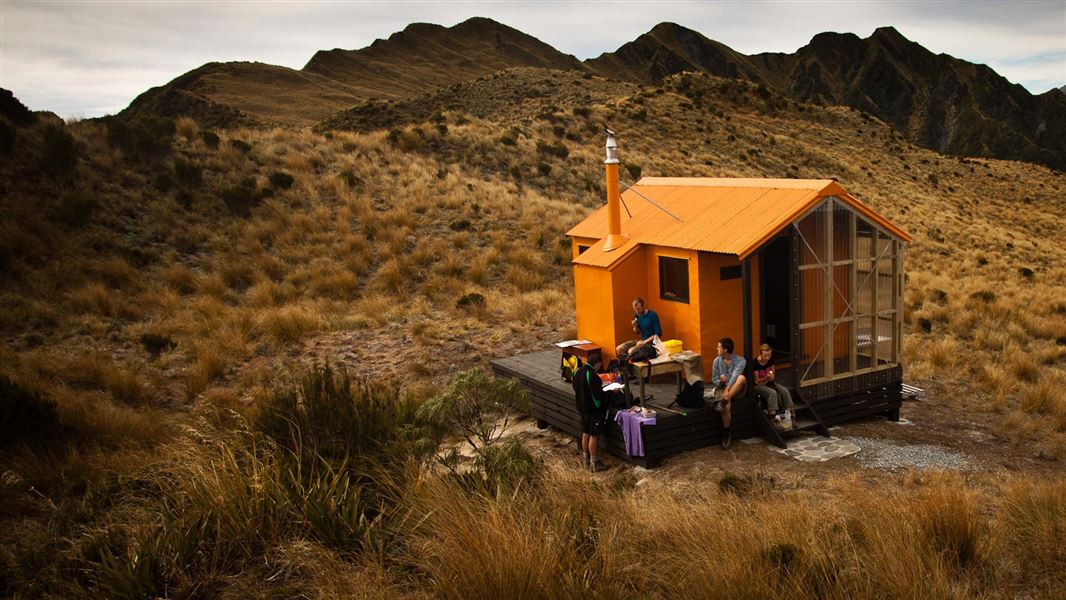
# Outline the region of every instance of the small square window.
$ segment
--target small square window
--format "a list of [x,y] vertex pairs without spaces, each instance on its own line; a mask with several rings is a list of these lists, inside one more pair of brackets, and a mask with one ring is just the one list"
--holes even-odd
[[690,298],[689,291],[688,261],[683,259],[659,256],[660,295],[661,299],[684,303],[689,303]]
[[724,281],[734,279],[739,279],[743,276],[740,264],[735,266],[720,267],[720,280]]

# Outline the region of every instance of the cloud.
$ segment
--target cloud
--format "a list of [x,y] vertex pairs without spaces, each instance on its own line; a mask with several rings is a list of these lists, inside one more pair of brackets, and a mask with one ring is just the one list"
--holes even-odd
[[673,21],[748,54],[771,51],[791,53],[822,31],[852,32],[866,38],[876,27],[890,25],[931,50],[991,66],[1010,80],[1023,84],[1036,94],[1066,82],[1066,5],[1061,2],[693,2],[444,2],[156,1],[32,2],[7,0],[0,4],[0,86],[10,89],[31,108],[89,116],[124,108],[136,95],[209,61],[253,60],[300,69],[318,49],[360,48],[418,21],[451,26],[472,16],[489,16],[584,60],[618,48],[664,21]]

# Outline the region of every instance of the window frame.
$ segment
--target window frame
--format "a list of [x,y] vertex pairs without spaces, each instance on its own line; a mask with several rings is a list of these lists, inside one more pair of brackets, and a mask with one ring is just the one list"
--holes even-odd
[[[659,295],[660,299],[685,304],[691,304],[691,292],[689,263],[690,259],[681,257],[662,255],[658,255]],[[667,296],[666,279],[666,273],[667,269],[664,268],[665,261],[676,261],[684,266],[684,275],[683,279],[685,296],[683,297],[671,293]]]

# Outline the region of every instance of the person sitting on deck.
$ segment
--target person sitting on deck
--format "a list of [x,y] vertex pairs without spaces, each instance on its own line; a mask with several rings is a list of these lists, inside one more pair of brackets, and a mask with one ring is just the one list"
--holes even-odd
[[755,386],[753,390],[756,394],[766,399],[767,406],[765,411],[768,416],[776,416],[783,402],[783,408],[788,411],[789,415],[793,416],[793,403],[789,389],[775,381],[775,364],[772,354],[772,347],[764,342],[760,347],[760,352],[753,360],[753,372]]
[[602,365],[602,360],[599,355],[595,355],[574,373],[573,382],[577,410],[581,418],[582,434],[581,443],[584,462],[587,468],[595,472],[602,470],[602,465],[598,457],[599,438],[606,426],[608,414],[609,396],[602,388],[603,384],[598,372]]
[[633,300],[632,305],[634,312],[634,317],[631,322],[634,332],[640,335],[638,339],[628,341],[616,347],[616,351],[619,361],[624,361],[631,350],[652,342],[655,336],[662,337],[662,329],[658,315],[653,311],[647,308],[643,299],[638,297]]
[[734,355],[734,341],[727,336],[719,340],[716,348],[717,354],[712,367],[712,381],[715,386],[714,390],[715,410],[722,413],[723,434],[721,444],[722,450],[728,450],[732,442],[731,429],[731,402],[733,398],[737,397],[745,390],[746,378],[743,374],[747,363],[744,358]]

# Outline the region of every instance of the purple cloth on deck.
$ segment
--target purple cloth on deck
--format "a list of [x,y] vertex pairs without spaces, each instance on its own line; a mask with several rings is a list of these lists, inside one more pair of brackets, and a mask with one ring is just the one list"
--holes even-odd
[[650,425],[656,424],[656,416],[644,417],[637,413],[631,413],[627,411],[621,411],[616,414],[615,421],[620,425],[622,429],[625,447],[627,455],[644,457],[644,447],[641,428],[641,424]]

